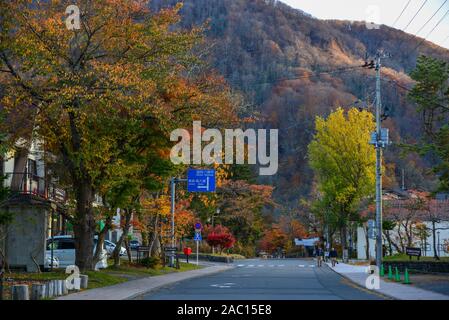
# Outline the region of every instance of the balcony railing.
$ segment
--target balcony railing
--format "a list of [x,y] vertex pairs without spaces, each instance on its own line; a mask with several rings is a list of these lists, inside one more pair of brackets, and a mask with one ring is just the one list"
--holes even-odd
[[5,173],[4,187],[7,187],[14,193],[33,195],[43,198],[47,200],[51,200],[56,202],[63,203],[67,200],[67,195],[64,189],[60,188],[54,183],[49,181],[43,177],[38,176],[27,172],[15,172],[11,173]]

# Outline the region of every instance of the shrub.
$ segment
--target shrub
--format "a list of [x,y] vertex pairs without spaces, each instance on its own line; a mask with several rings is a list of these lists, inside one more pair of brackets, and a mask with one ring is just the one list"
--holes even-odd
[[212,229],[209,232],[206,240],[209,245],[215,247],[219,247],[220,251],[231,248],[234,244],[235,243],[235,239],[234,237],[229,230],[229,229],[221,225],[217,225]]
[[142,259],[141,259],[139,263],[143,266],[147,268],[152,268],[153,270],[156,266],[160,265],[161,261],[159,257],[147,257]]

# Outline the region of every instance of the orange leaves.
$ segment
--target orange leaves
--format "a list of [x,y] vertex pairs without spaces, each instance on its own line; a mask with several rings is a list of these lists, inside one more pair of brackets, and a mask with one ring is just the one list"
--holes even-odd
[[272,253],[274,251],[279,248],[284,248],[287,246],[289,239],[287,234],[280,229],[278,225],[273,225],[273,227],[271,230],[267,230],[264,234],[263,238],[261,240],[259,245],[261,249],[268,252],[268,253]]
[[194,227],[194,224],[196,220],[195,215],[190,211],[183,208],[183,209],[176,211],[175,217],[176,235],[179,238],[185,237],[191,234]]
[[170,200],[169,196],[163,195],[160,196],[156,198],[146,198],[141,200],[141,204],[143,208],[147,214],[155,215],[159,215],[164,217],[168,217],[170,214]]

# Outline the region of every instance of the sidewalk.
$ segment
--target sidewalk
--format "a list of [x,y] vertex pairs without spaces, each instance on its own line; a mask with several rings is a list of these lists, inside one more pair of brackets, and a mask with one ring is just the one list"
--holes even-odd
[[[449,300],[449,296],[403,284],[384,281],[381,277],[380,282],[380,289],[376,291],[386,296],[400,300]],[[367,266],[357,266],[346,264],[339,262],[333,269],[330,263],[326,263],[332,270],[355,283],[365,288],[365,282],[368,276],[367,271],[366,273]]]
[[93,289],[71,294],[57,298],[56,300],[122,300],[131,299],[166,285],[189,279],[208,275],[232,269],[234,267],[227,265],[219,265],[215,264],[204,267],[205,268],[190,271],[175,273],[171,273],[166,275],[149,277],[126,282],[116,285],[100,288]]

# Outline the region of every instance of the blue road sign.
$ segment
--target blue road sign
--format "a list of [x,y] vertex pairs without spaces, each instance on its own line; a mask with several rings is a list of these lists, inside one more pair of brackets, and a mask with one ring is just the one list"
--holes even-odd
[[194,241],[202,241],[202,237],[201,233],[197,232],[196,232],[194,237]]
[[196,224],[195,222],[195,229],[197,230],[201,230],[202,228],[202,227],[201,223],[197,222]]
[[187,178],[187,188],[188,192],[215,192],[215,170],[204,170],[188,169]]

